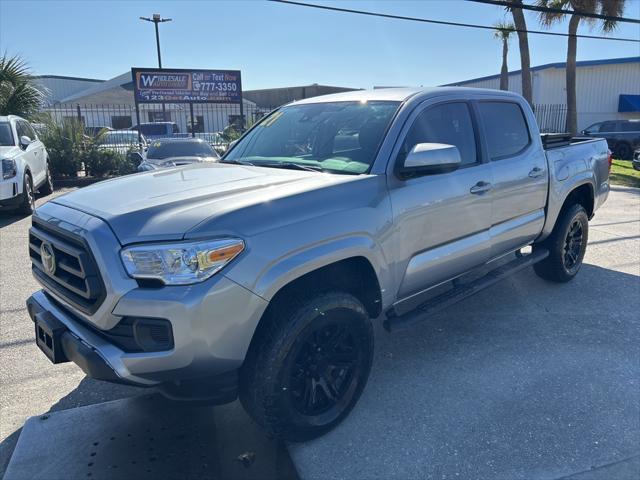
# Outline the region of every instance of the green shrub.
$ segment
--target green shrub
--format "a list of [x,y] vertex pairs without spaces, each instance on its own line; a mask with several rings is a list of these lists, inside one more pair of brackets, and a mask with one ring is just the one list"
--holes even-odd
[[84,135],[84,128],[83,123],[75,119],[66,119],[61,123],[56,122],[49,116],[39,118],[45,125],[40,137],[47,150],[52,175],[55,177],[65,176],[76,177],[78,172],[81,168],[84,151],[86,147],[86,139]]

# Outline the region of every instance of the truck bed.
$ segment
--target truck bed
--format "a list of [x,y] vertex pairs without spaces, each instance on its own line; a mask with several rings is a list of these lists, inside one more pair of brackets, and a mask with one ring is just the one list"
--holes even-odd
[[543,133],[545,134],[540,134],[544,149],[547,150],[558,148],[591,141],[598,140],[597,138],[582,136],[574,136],[568,133]]

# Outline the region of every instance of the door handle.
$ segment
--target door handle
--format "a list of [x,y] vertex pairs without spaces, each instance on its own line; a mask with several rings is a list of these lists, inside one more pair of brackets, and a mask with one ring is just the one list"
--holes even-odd
[[536,178],[542,176],[544,173],[543,169],[542,169],[538,167],[534,167],[528,174],[529,177],[532,178]]
[[470,189],[470,193],[475,194],[481,194],[490,191],[492,188],[492,184],[484,181],[480,181]]

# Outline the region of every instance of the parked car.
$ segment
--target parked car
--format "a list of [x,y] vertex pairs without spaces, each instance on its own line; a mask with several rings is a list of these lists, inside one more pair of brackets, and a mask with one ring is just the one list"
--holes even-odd
[[122,154],[126,154],[132,149],[137,150],[146,148],[147,144],[144,135],[139,136],[137,132],[129,130],[114,130],[105,132],[99,139],[98,144],[100,149],[105,150],[112,150]]
[[219,132],[215,132],[211,133],[195,133],[196,138],[201,138],[212,146],[220,156],[226,152],[229,142],[226,141]]
[[143,123],[131,127],[131,130],[140,131],[149,141],[155,139],[171,137],[180,133],[179,128],[175,122],[151,122],[149,123]]
[[[431,89],[386,89],[350,92],[306,99],[275,110],[243,135],[221,161],[102,182],[55,199],[36,210],[30,232],[32,271],[43,288],[28,299],[28,312],[35,323],[36,343],[54,364],[72,360],[93,378],[142,386],[157,386],[170,397],[224,403],[239,397],[247,412],[272,435],[295,441],[319,436],[336,425],[352,410],[367,381],[373,358],[373,319],[380,319],[389,332],[432,318],[433,313],[531,265],[542,279],[564,283],[578,275],[587,245],[589,220],[608,197],[611,160],[604,139],[573,139],[569,134],[540,135],[532,109],[522,97],[510,92],[446,87]],[[358,144],[333,140],[356,131]],[[73,270],[56,268],[71,262],[81,267]]]
[[640,148],[639,148],[634,151],[632,162],[632,164],[634,169],[640,171]]
[[640,145],[640,119],[636,120],[615,120],[596,123],[581,132],[584,135],[606,139],[610,149],[611,149],[615,158],[626,160],[631,160],[634,149]]
[[91,137],[95,137],[102,132],[113,131],[114,129],[110,127],[106,126],[90,126],[84,128],[85,132],[85,134]]
[[35,191],[46,195],[52,193],[53,187],[50,171],[47,151],[29,122],[18,116],[11,115],[7,116],[0,116],[0,157],[2,177],[0,179],[0,208],[18,209],[25,214],[31,214],[35,208]]
[[138,171],[146,171],[185,165],[196,163],[219,161],[219,156],[211,145],[202,139],[196,138],[180,138],[176,139],[162,139],[151,142],[145,155],[139,156],[142,160],[138,167]]

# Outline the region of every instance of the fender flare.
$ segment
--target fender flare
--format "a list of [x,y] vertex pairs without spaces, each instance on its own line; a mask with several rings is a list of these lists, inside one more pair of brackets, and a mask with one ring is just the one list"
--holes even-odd
[[357,257],[363,257],[370,263],[376,276],[384,298],[385,287],[388,273],[379,266],[387,264],[381,249],[369,235],[358,235],[335,238],[323,243],[304,247],[274,261],[259,275],[252,290],[258,295],[269,301],[284,287],[304,275],[318,269],[346,259]]

